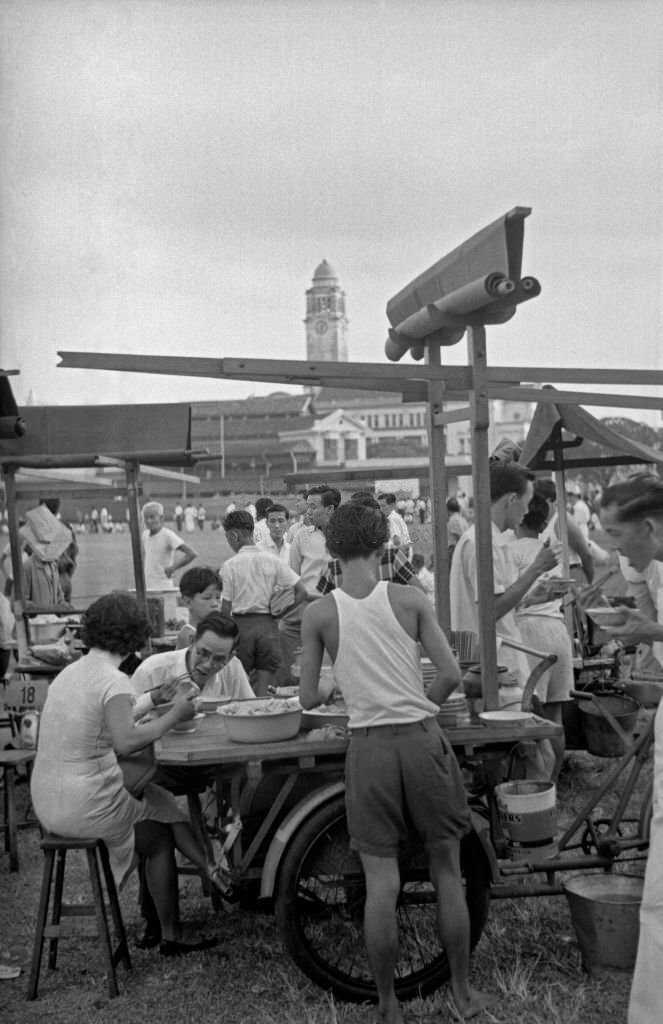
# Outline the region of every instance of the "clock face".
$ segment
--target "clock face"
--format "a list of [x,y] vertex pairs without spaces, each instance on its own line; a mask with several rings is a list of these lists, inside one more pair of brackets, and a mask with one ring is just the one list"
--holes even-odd
[[324,320],[318,320],[315,324],[315,330],[318,335],[322,335],[326,333],[328,328],[328,323]]

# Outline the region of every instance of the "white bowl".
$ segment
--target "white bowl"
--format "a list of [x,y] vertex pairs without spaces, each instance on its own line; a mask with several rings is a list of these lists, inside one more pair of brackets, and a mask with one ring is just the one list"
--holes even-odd
[[253,699],[232,701],[219,708],[216,712],[223,716],[227,734],[232,741],[239,743],[268,743],[286,740],[297,736],[301,727],[302,709],[295,698],[257,698]]
[[523,724],[533,719],[533,715],[528,712],[503,709],[505,710],[485,711],[478,714],[479,719],[489,725],[506,726],[511,726],[517,724]]

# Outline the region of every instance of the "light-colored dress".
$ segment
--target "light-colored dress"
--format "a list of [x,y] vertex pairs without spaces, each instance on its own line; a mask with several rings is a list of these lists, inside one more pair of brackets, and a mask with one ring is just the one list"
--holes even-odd
[[155,784],[148,784],[141,800],[135,799],[124,786],[122,772],[113,749],[105,717],[105,706],[116,696],[126,694],[134,701],[135,692],[127,676],[115,667],[109,655],[95,649],[63,670],[50,685],[40,724],[39,744],[32,775],[31,790],[34,809],[43,827],[57,834],[79,838],[100,838],[105,841],[116,883],[121,885],[134,865],[134,824],[149,819],[166,823],[188,820],[171,795]]

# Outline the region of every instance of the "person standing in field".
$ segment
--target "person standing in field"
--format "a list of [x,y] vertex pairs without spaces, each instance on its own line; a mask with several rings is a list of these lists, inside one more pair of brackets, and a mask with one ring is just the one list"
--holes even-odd
[[195,532],[197,519],[197,515],[196,508],[189,501],[184,510],[184,526],[185,532],[190,533]]
[[[640,913],[640,935],[628,1011],[628,1024],[660,1024],[663,1001],[663,980],[661,971],[663,957],[663,701],[656,712],[653,787],[653,802],[649,848]],[[638,477],[606,489],[602,495],[600,519],[602,527],[617,549],[637,572],[643,573],[653,560],[663,560],[663,482],[645,473]],[[655,643],[663,641],[663,624],[652,620],[637,609],[624,608],[624,619],[620,624],[606,631],[628,643]]]
[[[437,895],[439,928],[450,964],[452,993],[458,1016],[467,1021],[488,1005],[490,999],[474,990],[469,983],[470,938],[468,913],[460,873],[460,839],[471,827],[461,773],[451,748],[436,719],[439,706],[460,683],[460,671],[428,600],[414,589],[377,580],[379,561],[390,532],[383,512],[350,501],[333,513],[326,531],[329,550],[342,564],[342,586],[307,607],[303,619],[300,700],[306,710],[323,702],[318,682],[325,649],[332,659],[336,681],[343,694],[349,714],[350,743],[346,763],[346,810],[352,847],[358,851],[366,881],[364,933],[368,956],[378,992],[378,1019],[381,1024],[404,1024],[393,981],[398,957],[397,903],[400,890],[398,850],[412,823],[429,851],[430,871]],[[422,682],[419,643],[439,671],[427,697]]]
[[247,673],[254,672],[253,683],[256,696],[265,696],[281,665],[281,658],[277,619],[272,613],[272,602],[278,593],[292,588],[292,599],[295,606],[306,598],[306,590],[295,572],[271,552],[259,549],[254,543],[254,519],[247,511],[236,511],[225,517],[223,525],[228,543],[235,554],[225,561],[221,569],[222,593],[221,613],[235,619],[239,629],[238,657]]
[[144,558],[145,584],[148,590],[165,590],[174,588],[173,573],[188,564],[197,557],[197,552],[185,544],[175,532],[163,525],[164,509],[160,503],[152,501],[144,505],[142,511],[145,528],[142,535]]

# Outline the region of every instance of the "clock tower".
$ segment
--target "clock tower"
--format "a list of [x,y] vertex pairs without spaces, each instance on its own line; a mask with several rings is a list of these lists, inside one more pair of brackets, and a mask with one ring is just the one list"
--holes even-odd
[[345,293],[341,290],[336,273],[327,261],[323,260],[316,269],[312,281],[312,287],[306,291],[306,316],[304,320],[306,328],[306,357],[308,362],[327,361],[348,361],[347,338],[348,321],[345,309]]

